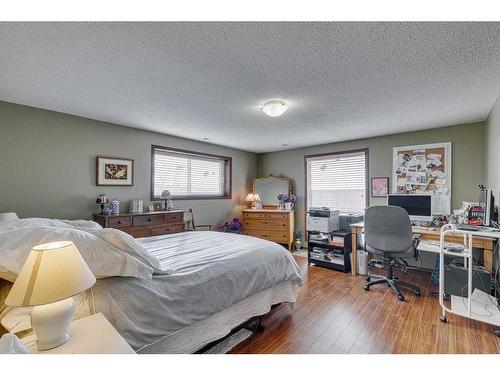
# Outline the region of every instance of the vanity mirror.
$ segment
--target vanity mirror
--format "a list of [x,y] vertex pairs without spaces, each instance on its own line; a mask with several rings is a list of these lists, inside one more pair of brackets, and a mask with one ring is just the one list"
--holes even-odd
[[277,209],[280,203],[278,199],[278,194],[291,194],[291,190],[290,179],[286,177],[278,177],[270,175],[268,176],[254,179],[253,188],[253,192],[259,195],[262,205],[263,209]]

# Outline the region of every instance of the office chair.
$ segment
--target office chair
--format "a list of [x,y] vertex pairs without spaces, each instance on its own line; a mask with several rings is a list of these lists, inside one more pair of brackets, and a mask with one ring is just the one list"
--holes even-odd
[[407,211],[400,207],[394,206],[372,206],[367,209],[365,213],[364,229],[365,233],[365,249],[372,254],[383,257],[383,264],[385,277],[375,276],[368,276],[364,289],[368,291],[371,286],[378,284],[385,284],[391,287],[401,302],[406,299],[399,288],[401,286],[412,289],[415,295],[420,295],[420,291],[418,287],[400,280],[394,276],[394,267],[398,266],[406,273],[407,262],[403,259],[407,258],[418,257],[417,253],[418,239],[413,236],[411,224]]

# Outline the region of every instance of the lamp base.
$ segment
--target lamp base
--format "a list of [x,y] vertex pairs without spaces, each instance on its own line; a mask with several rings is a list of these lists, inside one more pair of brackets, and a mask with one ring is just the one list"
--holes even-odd
[[60,301],[44,305],[35,306],[31,314],[31,321],[32,327],[37,337],[37,346],[38,350],[48,350],[60,346],[70,339],[70,335],[69,328],[75,309],[74,301],[72,297]]

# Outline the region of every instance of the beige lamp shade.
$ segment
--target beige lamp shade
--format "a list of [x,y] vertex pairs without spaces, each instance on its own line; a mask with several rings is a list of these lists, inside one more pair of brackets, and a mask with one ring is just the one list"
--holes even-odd
[[52,303],[74,296],[92,287],[95,283],[96,279],[72,241],[58,241],[35,246],[30,253],[7,297],[5,304],[9,306],[34,306]]
[[250,193],[246,196],[245,201],[250,202],[255,202],[256,200],[255,198],[256,194]]
[[261,200],[260,196],[256,193],[255,195],[254,193],[254,197],[255,201],[261,201]]

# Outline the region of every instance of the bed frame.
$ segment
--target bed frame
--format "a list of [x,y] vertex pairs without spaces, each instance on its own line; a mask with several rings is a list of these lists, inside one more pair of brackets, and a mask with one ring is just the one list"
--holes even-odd
[[270,306],[271,310],[267,313],[263,315],[253,317],[233,329],[225,336],[221,338],[206,345],[192,354],[202,354],[209,350],[221,342],[225,340],[240,330],[245,328],[249,330],[254,333],[259,333],[264,331],[266,327],[262,324],[263,322],[263,318],[277,307],[281,305],[281,303]]

